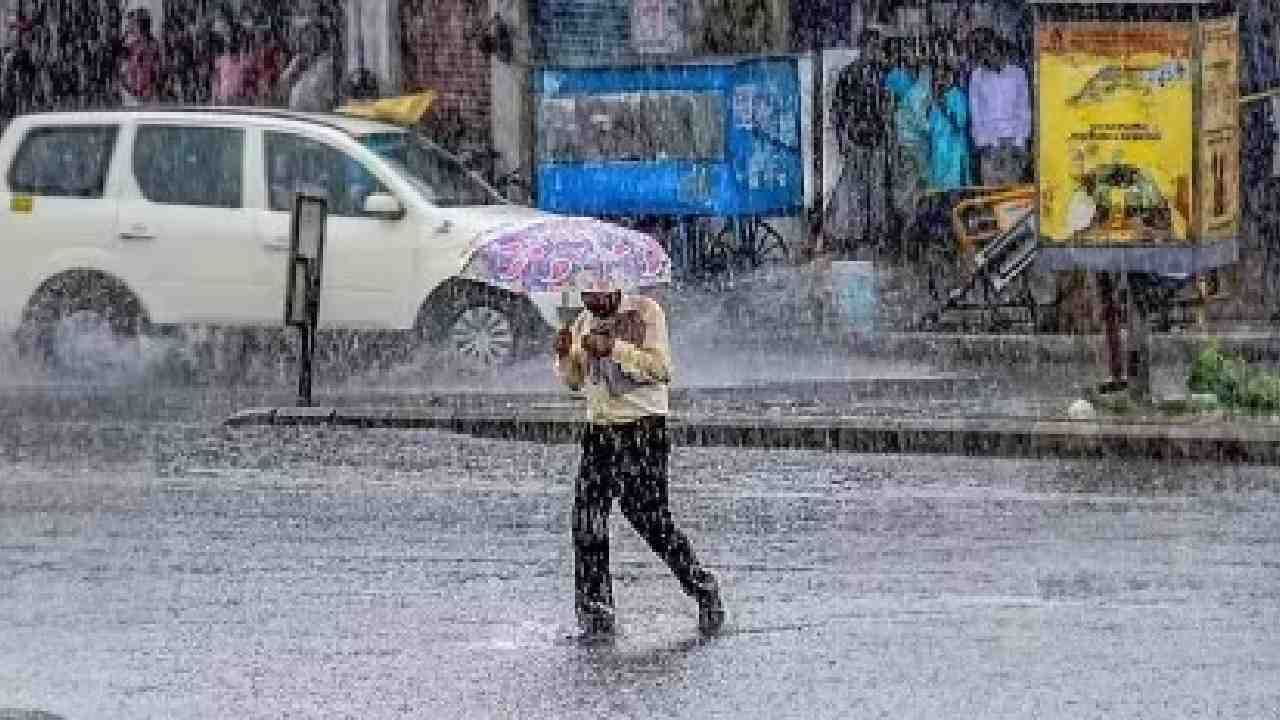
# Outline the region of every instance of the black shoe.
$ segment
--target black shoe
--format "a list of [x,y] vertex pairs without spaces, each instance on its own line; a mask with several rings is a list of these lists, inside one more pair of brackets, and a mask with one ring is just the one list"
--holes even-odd
[[704,635],[713,635],[719,633],[723,627],[725,619],[725,614],[718,586],[714,586],[698,600],[699,607],[698,624],[699,631]]

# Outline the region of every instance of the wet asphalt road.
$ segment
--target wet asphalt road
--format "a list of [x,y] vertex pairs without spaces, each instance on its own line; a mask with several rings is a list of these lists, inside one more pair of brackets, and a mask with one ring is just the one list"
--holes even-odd
[[615,581],[624,633],[612,646],[582,647],[561,639],[572,625],[572,571],[568,521],[575,448],[508,443],[438,434],[298,428],[229,430],[214,425],[225,408],[253,399],[220,393],[133,393],[76,400],[73,393],[2,394],[9,412],[0,421],[0,708],[38,708],[67,718],[498,717],[1273,718],[1280,708],[1280,478],[1269,468],[871,456],[678,448],[673,459],[672,501],[678,519],[725,586],[731,628],[720,638],[698,641],[692,605],[616,513],[613,529]]

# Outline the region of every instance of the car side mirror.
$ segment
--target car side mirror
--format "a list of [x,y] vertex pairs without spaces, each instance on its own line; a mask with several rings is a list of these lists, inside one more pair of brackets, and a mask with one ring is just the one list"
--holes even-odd
[[367,216],[388,220],[399,220],[405,216],[405,210],[401,203],[392,195],[383,193],[369,195],[364,202],[363,213]]

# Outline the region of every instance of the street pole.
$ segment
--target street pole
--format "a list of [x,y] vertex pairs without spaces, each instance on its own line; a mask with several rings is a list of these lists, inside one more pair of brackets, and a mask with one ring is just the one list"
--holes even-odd
[[312,403],[312,372],[315,328],[309,323],[299,328],[300,346],[299,352],[300,360],[300,365],[298,391],[298,406],[303,407],[310,407]]
[[1128,317],[1128,374],[1130,395],[1138,403],[1148,403],[1151,399],[1151,334],[1146,302],[1139,299],[1137,290],[1132,281],[1132,277],[1126,274],[1126,289]]
[[321,291],[327,214],[327,201],[323,197],[299,194],[294,199],[290,233],[290,251],[288,260],[284,312],[285,325],[298,328],[299,334],[299,360],[298,403],[300,407],[310,407],[312,403],[313,366]]
[[825,149],[824,76],[824,67],[822,43],[814,34],[813,47],[814,56],[811,85],[813,113],[812,130],[813,139],[812,143],[814,178],[814,209],[816,216],[810,230],[813,234],[813,247],[818,255],[825,250],[823,246],[825,234],[825,180],[824,153]]

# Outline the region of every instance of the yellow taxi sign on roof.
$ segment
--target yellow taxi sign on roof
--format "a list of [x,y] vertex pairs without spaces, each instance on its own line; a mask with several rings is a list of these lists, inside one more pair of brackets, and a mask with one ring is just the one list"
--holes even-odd
[[421,93],[377,100],[351,102],[338,108],[336,113],[344,115],[387,122],[403,126],[411,126],[417,124],[430,108],[435,100],[436,95],[432,90]]

